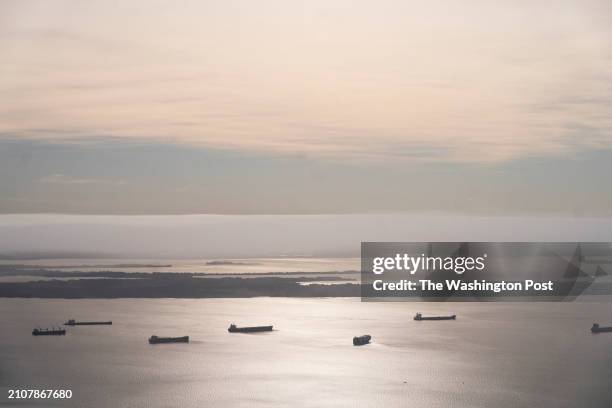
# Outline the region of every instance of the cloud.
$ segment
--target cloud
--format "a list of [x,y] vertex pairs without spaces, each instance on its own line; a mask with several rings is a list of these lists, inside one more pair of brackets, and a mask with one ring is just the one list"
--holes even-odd
[[[183,145],[290,155],[297,154],[341,161],[411,162],[424,161],[499,163],[534,157],[561,157],[583,151],[612,147],[610,48],[612,10],[606,2],[556,2],[553,16],[549,5],[531,3],[527,8],[504,0],[468,5],[449,2],[403,6],[393,2],[330,5],[317,0],[300,9],[279,2],[272,10],[245,2],[235,8],[195,1],[176,9],[171,3],[152,8],[145,2],[132,2],[129,13],[94,4],[67,12],[62,6],[16,2],[6,10],[15,13],[0,33],[0,133],[61,143],[78,143],[101,136],[139,142],[170,142]],[[19,12],[34,17],[18,18]]]

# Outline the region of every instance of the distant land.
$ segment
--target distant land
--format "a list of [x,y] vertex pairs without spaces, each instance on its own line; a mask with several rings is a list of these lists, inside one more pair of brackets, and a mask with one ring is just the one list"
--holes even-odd
[[244,262],[240,262],[224,260],[216,260],[214,261],[210,261],[206,262],[206,265],[213,266],[235,265],[242,266],[249,266],[258,265],[258,263]]
[[87,252],[55,251],[16,251],[14,252],[8,252],[0,253],[0,261],[19,261],[36,260],[59,259],[96,259],[115,258],[119,258],[119,256],[113,255],[107,253]]
[[34,270],[46,270],[46,268],[54,269],[67,269],[90,268],[95,268],[99,269],[106,268],[112,269],[119,268],[168,268],[172,267],[172,264],[149,264],[145,263],[141,264],[137,263],[124,263],[122,264],[89,264],[67,265],[54,265],[51,267],[43,265],[8,264],[0,265],[0,273],[10,268],[23,271]]
[[[218,273],[190,272],[179,273],[175,272],[79,271],[62,271],[43,269],[32,269],[28,266],[0,265],[0,277],[9,278],[4,282],[0,282],[0,297],[11,298],[64,298],[68,299],[83,298],[238,298],[261,297],[358,297],[362,296],[360,275],[359,271],[305,272]],[[567,287],[561,291],[563,295],[577,296],[590,286],[585,294],[598,295],[612,294],[612,282],[595,282],[591,276],[583,277],[578,276],[576,280],[563,278],[556,284]],[[11,281],[10,277],[25,277],[32,278],[25,281]],[[399,297],[403,295],[399,292],[389,295],[393,297]],[[459,300],[462,296],[453,296],[454,300]]]
[[199,272],[194,273],[101,271],[90,272],[80,271],[61,271],[41,268],[36,269],[29,265],[0,265],[0,277],[23,276],[33,277],[31,281],[23,282],[0,282],[0,297],[43,298],[211,298],[220,297],[235,298],[265,296],[296,297],[350,297],[359,296],[359,280],[355,276],[359,271],[329,272],[293,272],[208,274]]
[[65,280],[43,280],[27,282],[12,282],[0,283],[0,297],[43,298],[238,298],[263,296],[280,297],[360,297],[360,284],[343,283],[335,284],[316,284],[302,285],[301,282],[340,281],[344,282],[349,279],[334,277],[260,277],[246,278],[236,277],[204,278],[182,273],[168,274],[138,274],[122,273],[122,278],[79,279]]
[[[344,271],[315,271],[267,272],[217,272],[213,273],[199,272],[132,272],[103,270],[99,271],[80,271],[76,270],[66,271],[51,269],[41,266],[14,264],[7,264],[5,265],[0,265],[0,277],[19,276],[28,276],[35,277],[71,279],[78,278],[114,278],[118,279],[149,278],[158,278],[163,277],[167,278],[178,277],[196,277],[200,278],[230,276],[234,277],[239,276],[251,277],[264,276],[294,276],[334,275],[352,275],[359,274],[359,271],[350,270]],[[102,265],[102,267],[114,268],[116,265]],[[72,266],[69,268],[74,269],[88,266]],[[155,267],[164,267],[167,265],[155,265]],[[63,267],[57,267],[59,270]]]
[[[82,278],[66,280],[55,279],[24,282],[0,282],[0,297],[9,298],[62,298],[67,299],[90,298],[239,298],[264,297],[361,297],[361,285],[358,279],[334,276],[300,276],[216,277],[203,277],[180,273],[143,274],[138,274],[122,273],[123,278]],[[540,296],[538,300],[560,300],[567,296],[571,298],[579,295],[589,286],[589,282],[584,282],[574,294],[575,282],[556,282],[556,285],[568,286],[558,292],[562,295]],[[592,284],[591,289],[583,294],[596,295],[612,295],[612,281]],[[459,301],[472,299],[471,295],[464,296],[458,293],[453,294],[451,299],[446,299],[447,294],[442,293],[438,301]],[[479,297],[481,301],[498,296],[492,293],[484,293]],[[418,298],[413,298],[423,301],[434,300],[438,297]],[[391,293],[391,297],[401,297],[401,293]],[[531,300],[526,298],[514,298],[520,301]],[[525,297],[533,294],[525,292]]]

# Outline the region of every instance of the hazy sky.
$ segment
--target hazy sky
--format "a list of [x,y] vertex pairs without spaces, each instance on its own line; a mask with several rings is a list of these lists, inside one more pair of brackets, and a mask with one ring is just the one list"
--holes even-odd
[[0,4],[0,212],[141,213],[297,213],[400,211],[429,211],[509,214],[530,212],[606,215],[612,214],[612,184],[609,180],[612,158],[612,1],[597,1],[304,1],[9,1]]
[[67,257],[78,255],[91,257],[116,256],[172,258],[179,257],[198,258],[291,256],[359,256],[361,241],[428,241],[575,242],[612,242],[612,219],[553,217],[486,217],[407,215],[388,214],[378,215],[243,215],[119,216],[0,214],[0,255],[48,255]]

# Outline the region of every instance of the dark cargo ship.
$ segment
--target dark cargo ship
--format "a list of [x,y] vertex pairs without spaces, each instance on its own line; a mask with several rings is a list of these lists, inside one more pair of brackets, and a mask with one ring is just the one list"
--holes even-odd
[[188,343],[189,341],[189,336],[175,337],[159,337],[155,335],[153,335],[148,340],[150,344],[176,343]]
[[371,336],[369,335],[364,335],[362,336],[357,336],[353,338],[353,345],[356,346],[365,345],[371,342]]
[[85,325],[112,325],[112,321],[75,321],[74,319],[70,319],[65,323],[63,324],[68,326]]
[[594,333],[608,332],[612,332],[612,327],[601,327],[598,323],[594,323],[591,329],[591,332]]
[[35,328],[32,332],[32,335],[36,336],[45,335],[65,335],[67,330],[63,329],[55,329],[57,328],[50,329],[46,328],[46,329]]
[[454,320],[456,319],[456,315],[442,316],[432,316],[426,317],[421,315],[423,314],[417,312],[414,318],[415,321],[436,320]]
[[272,325],[268,326],[264,326],[242,327],[238,327],[234,324],[231,324],[228,329],[228,332],[233,333],[250,333],[261,332],[270,331],[274,330]]

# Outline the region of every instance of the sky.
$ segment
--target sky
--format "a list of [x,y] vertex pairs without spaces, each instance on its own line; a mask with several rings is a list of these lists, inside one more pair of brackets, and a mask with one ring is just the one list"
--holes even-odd
[[321,1],[53,1],[0,1],[0,213],[139,214],[295,214],[422,212],[486,215],[538,214],[580,216],[610,216],[612,209],[612,85],[612,5],[609,1]]
[[66,259],[66,264],[74,264],[76,258],[96,259],[125,257],[139,260],[152,258],[170,260],[179,258],[202,259],[277,257],[359,257],[361,241],[423,242],[612,242],[612,218],[519,216],[489,217],[481,216],[386,214],[268,215],[157,215],[153,216],[99,215],[17,214],[1,214],[0,219],[0,263],[19,263],[20,259],[57,258]]

